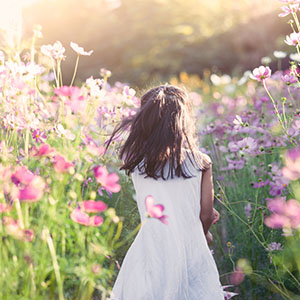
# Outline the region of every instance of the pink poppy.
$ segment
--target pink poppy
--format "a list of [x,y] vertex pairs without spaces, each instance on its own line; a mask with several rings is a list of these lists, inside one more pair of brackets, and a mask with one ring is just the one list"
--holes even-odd
[[62,155],[58,154],[54,156],[54,164],[53,162],[54,170],[58,173],[62,173],[67,172],[72,166],[73,168],[73,164],[65,159]]
[[89,213],[99,213],[105,211],[107,208],[107,203],[106,205],[103,201],[99,201],[87,200],[88,201],[83,201],[83,207],[84,211],[85,211]]
[[94,175],[96,179],[96,181],[102,185],[106,190],[111,192],[116,193],[120,191],[121,187],[118,183],[119,179],[119,176],[115,173],[113,173],[109,174],[106,168],[107,167],[98,166],[94,168]]
[[154,205],[154,198],[150,195],[145,198],[145,200],[146,210],[148,215],[153,218],[159,219],[161,222],[167,225],[168,223],[167,218],[169,217],[165,215],[163,215],[164,206],[160,204]]

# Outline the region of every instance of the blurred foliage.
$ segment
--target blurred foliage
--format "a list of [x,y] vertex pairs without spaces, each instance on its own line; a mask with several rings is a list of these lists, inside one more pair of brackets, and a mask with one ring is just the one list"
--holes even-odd
[[104,66],[113,72],[112,80],[125,81],[136,86],[146,86],[161,80],[168,80],[171,75],[177,75],[182,71],[202,75],[203,69],[215,67],[222,72],[230,73],[244,70],[255,67],[259,63],[262,56],[270,54],[276,46],[276,37],[289,30],[289,25],[282,26],[282,22],[274,11],[280,9],[276,0],[245,0],[241,1],[223,0],[191,0],[187,1],[179,0],[124,0],[120,3],[116,0],[40,0],[24,11],[24,21],[27,35],[31,34],[32,24],[42,24],[44,35],[43,44],[52,43],[59,39],[69,50],[67,54],[68,58],[63,66],[66,84],[68,84],[72,75],[75,58],[75,54],[70,50],[69,44],[71,40],[80,44],[88,50],[95,50],[91,59],[84,58],[80,61],[79,78],[84,79],[91,75],[97,76],[100,68]]

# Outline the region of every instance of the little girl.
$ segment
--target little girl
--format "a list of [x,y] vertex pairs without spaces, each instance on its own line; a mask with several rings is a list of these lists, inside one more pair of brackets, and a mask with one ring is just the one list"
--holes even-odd
[[[129,130],[129,135],[120,151],[120,156],[124,163],[121,169],[125,170],[127,175],[131,174],[136,193],[136,199],[142,224],[141,228],[125,257],[112,291],[111,300],[224,300],[223,294],[216,265],[208,246],[212,240],[212,236],[209,231],[210,226],[218,220],[219,214],[213,207],[214,197],[211,162],[209,157],[199,151],[194,137],[195,131],[194,123],[191,117],[191,107],[188,95],[184,90],[175,86],[166,84],[149,90],[141,98],[141,107],[135,115],[126,119],[116,127],[107,145],[125,130]],[[153,218],[146,218],[149,213],[149,207],[156,209],[156,213],[150,214]],[[161,218],[155,218],[162,210],[165,217]]]

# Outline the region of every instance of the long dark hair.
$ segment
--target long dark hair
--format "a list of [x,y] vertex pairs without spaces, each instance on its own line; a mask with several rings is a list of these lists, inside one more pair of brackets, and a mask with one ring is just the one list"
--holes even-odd
[[[191,119],[191,104],[187,93],[184,89],[171,85],[166,84],[148,90],[141,98],[141,106],[135,115],[125,118],[120,124],[116,126],[107,144],[106,150],[113,140],[119,137],[124,131],[129,130],[129,135],[125,142],[120,149],[119,156],[124,162],[123,166],[119,169],[125,170],[127,175],[130,175],[136,167],[143,174],[155,179],[160,178],[166,179],[175,176],[179,177],[190,178],[191,176],[184,164],[185,153],[194,166],[200,170],[208,169],[209,161],[198,149],[194,135],[195,131],[194,123]],[[167,177],[164,173],[164,168],[169,162],[169,169]]]

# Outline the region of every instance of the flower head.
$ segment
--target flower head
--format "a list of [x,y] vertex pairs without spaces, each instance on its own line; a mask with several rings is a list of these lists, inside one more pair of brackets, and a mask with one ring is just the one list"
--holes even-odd
[[116,193],[120,191],[121,187],[118,183],[119,179],[119,176],[115,173],[113,173],[109,174],[106,168],[107,167],[97,166],[94,169],[94,174],[96,181],[102,185],[106,190],[111,192]]
[[154,198],[150,195],[145,198],[146,211],[151,218],[155,218],[160,220],[163,223],[167,225],[168,223],[169,222],[165,219],[169,217],[163,214],[164,206],[161,204],[154,205]]
[[281,170],[284,177],[290,180],[296,180],[300,178],[300,148],[294,148],[296,149],[291,149],[286,152],[285,157],[285,165]]
[[37,156],[40,157],[44,156],[48,156],[54,153],[55,151],[56,150],[49,145],[50,144],[44,143],[46,144],[42,144],[38,149],[34,149],[33,154],[33,156]]
[[285,43],[291,46],[298,46],[300,43],[300,33],[292,32],[294,33],[290,33],[292,34],[286,36],[286,38]]
[[71,167],[73,167],[73,164],[65,159],[65,157],[59,154],[58,154],[54,156],[54,161],[53,165],[54,169],[57,173],[61,173],[68,172]]
[[299,9],[299,3],[295,4],[291,4],[288,6],[282,6],[281,8],[283,12],[278,15],[280,17],[284,17],[290,14],[296,13]]
[[57,41],[52,45],[44,45],[41,47],[41,51],[43,54],[56,60],[64,60],[65,58],[65,54],[64,56],[65,49],[59,41]]
[[83,207],[84,211],[91,213],[99,213],[105,211],[107,208],[107,204],[102,201],[85,200],[87,201],[83,201]]
[[37,142],[41,143],[47,138],[46,134],[42,131],[38,130],[40,129],[35,129],[37,130],[34,130],[32,134],[32,138]]
[[71,47],[78,55],[89,56],[93,53],[93,50],[92,50],[88,52],[85,51],[83,47],[80,47],[77,43],[71,42],[70,45]]
[[249,76],[253,79],[261,82],[271,77],[271,69],[269,67],[261,66],[259,67],[254,69],[251,76]]

